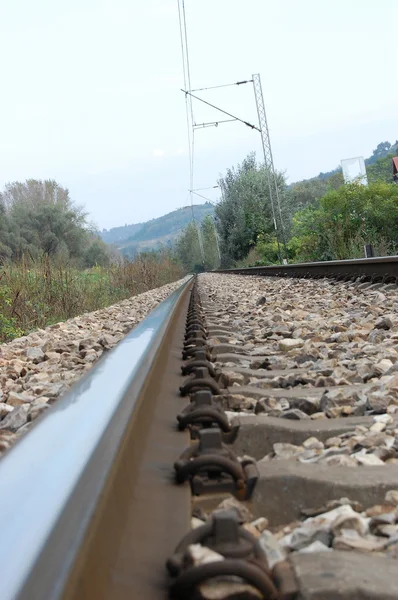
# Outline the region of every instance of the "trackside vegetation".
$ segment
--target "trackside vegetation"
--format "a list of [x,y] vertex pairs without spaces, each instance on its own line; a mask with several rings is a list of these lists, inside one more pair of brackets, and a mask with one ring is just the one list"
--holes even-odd
[[[281,256],[291,262],[318,261],[364,257],[364,244],[372,244],[377,255],[390,255],[398,253],[398,185],[392,181],[392,157],[398,154],[398,140],[393,146],[388,142],[380,142],[370,158],[366,159],[368,185],[363,185],[359,182],[345,183],[340,169],[320,174],[315,178],[288,185],[285,173],[276,173],[279,189],[282,220],[277,216],[279,235],[279,247],[276,239],[265,167],[251,154],[240,164],[228,170],[218,182],[222,192],[220,201],[215,208],[215,219],[221,253],[221,265],[225,267],[276,264]],[[192,226],[185,229],[177,246],[177,252],[181,259],[185,258],[184,266],[194,271],[202,263],[196,229]],[[205,268],[213,268],[218,266],[213,249],[214,242],[207,240],[206,247]]]

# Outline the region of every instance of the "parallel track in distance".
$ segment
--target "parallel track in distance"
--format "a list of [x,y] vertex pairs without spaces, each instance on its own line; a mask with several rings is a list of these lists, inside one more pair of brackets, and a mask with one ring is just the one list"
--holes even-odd
[[245,267],[230,269],[219,269],[214,272],[246,275],[309,278],[319,278],[326,277],[349,281],[361,278],[362,282],[379,283],[393,283],[398,284],[398,257],[394,256],[335,261],[322,261],[310,263],[302,263],[283,265]]

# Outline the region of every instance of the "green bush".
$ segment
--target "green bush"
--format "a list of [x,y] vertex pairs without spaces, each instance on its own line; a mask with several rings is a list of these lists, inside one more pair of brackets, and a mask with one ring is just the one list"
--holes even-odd
[[300,261],[317,260],[345,259],[363,257],[363,245],[372,243],[378,255],[396,253],[398,246],[398,185],[377,181],[366,186],[359,183],[350,183],[326,194],[319,202],[317,206],[311,206],[295,214],[293,220],[293,235],[290,245],[295,253],[295,259]]
[[0,282],[0,340],[7,341],[19,337],[23,334],[22,330],[17,327],[15,318],[11,316],[8,316],[4,313],[9,313],[12,302],[10,295],[10,291],[8,287],[4,285],[1,285],[1,279]]

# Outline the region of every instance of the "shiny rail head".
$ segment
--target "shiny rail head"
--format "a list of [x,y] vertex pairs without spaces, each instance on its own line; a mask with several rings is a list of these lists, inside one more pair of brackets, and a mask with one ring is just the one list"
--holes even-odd
[[[183,293],[191,283],[191,278],[161,303],[112,350],[104,355],[90,371],[32,427],[28,434],[16,443],[0,462],[0,479],[3,483],[0,499],[0,513],[2,517],[2,533],[0,539],[0,563],[2,567],[1,600],[13,600],[31,598],[59,598],[99,496],[101,492],[143,384],[172,317]],[[32,570],[39,568],[41,552],[54,543],[54,556],[59,557],[58,567],[55,558],[42,581],[35,581],[35,595],[31,596],[27,587]],[[65,515],[73,513],[73,517],[61,536],[54,533]],[[130,389],[134,383],[134,401],[126,402],[126,392]]]

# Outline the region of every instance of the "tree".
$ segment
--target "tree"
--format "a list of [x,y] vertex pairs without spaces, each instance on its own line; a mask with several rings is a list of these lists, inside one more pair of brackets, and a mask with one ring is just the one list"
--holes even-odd
[[[274,229],[271,213],[271,205],[269,193],[267,174],[264,166],[257,164],[255,154],[251,153],[237,168],[228,169],[226,175],[218,181],[222,194],[221,202],[216,206],[217,226],[220,237],[222,263],[225,267],[232,265],[234,261],[243,259],[256,244],[257,238],[260,234],[266,235],[271,233]],[[286,188],[284,176],[280,173],[276,174],[281,197],[282,199]]]
[[184,229],[177,240],[175,248],[176,255],[183,266],[186,272],[197,272],[203,270],[203,265],[199,241],[197,226],[195,222],[190,222]]
[[200,224],[205,258],[205,266],[206,270],[210,270],[214,269],[219,266],[219,260],[216,235],[217,235],[215,223],[214,219],[208,214]]
[[367,174],[368,182],[385,181],[383,182],[390,183],[393,181],[392,168],[392,159],[394,154],[390,153],[367,166]]
[[84,266],[88,267],[99,266],[108,266],[110,262],[110,255],[106,245],[101,239],[95,239],[91,244],[86,250],[84,254]]
[[341,169],[326,179],[314,178],[297,182],[291,185],[289,189],[289,195],[291,198],[291,203],[293,206],[293,213],[319,201],[328,191],[341,187],[344,183],[344,181]]
[[5,207],[3,199],[0,194],[0,261],[4,260],[11,257],[12,251],[10,236],[10,225],[9,220],[7,216]]
[[391,144],[387,141],[378,144],[376,149],[373,152],[372,156],[365,161],[367,165],[373,164],[375,162],[380,158],[384,157],[384,156],[390,152],[392,148]]
[[17,182],[7,184],[0,200],[0,260],[14,259],[26,253],[34,259],[43,254],[53,257],[60,257],[64,260],[69,258],[76,261],[82,260],[87,250],[92,244],[91,229],[87,222],[86,215],[81,208],[75,205],[70,198],[68,190],[52,180],[43,181],[30,179],[23,183]]

